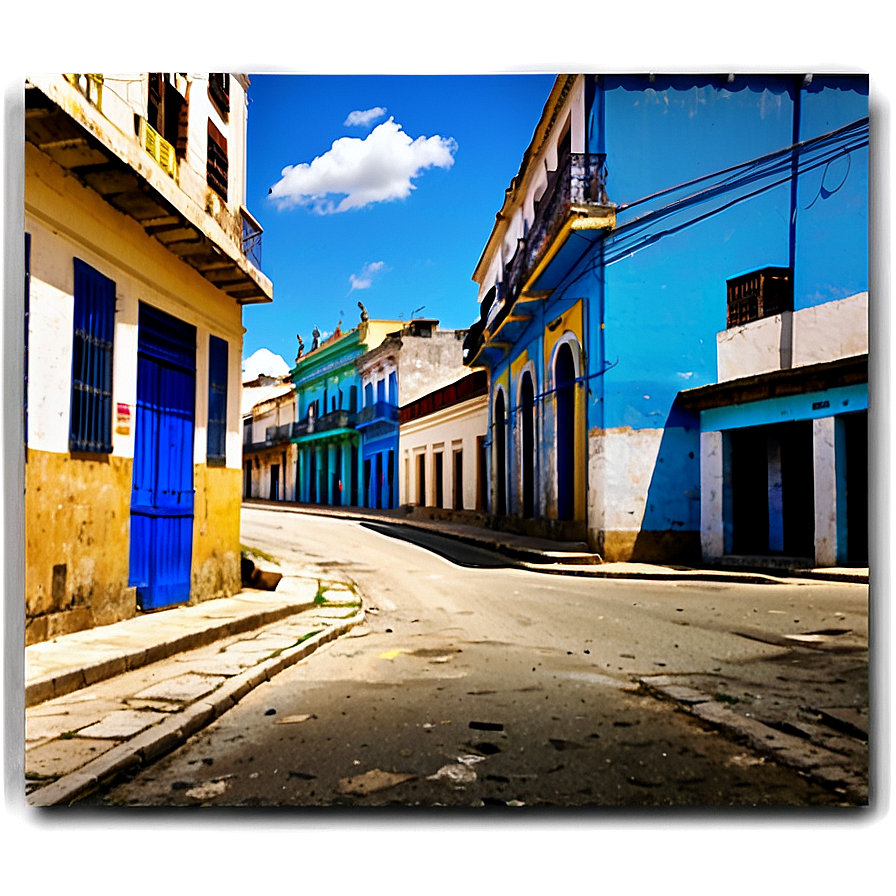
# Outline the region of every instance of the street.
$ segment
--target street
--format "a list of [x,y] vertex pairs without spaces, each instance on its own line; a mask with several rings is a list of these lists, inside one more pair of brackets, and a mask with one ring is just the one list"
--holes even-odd
[[713,695],[716,702],[783,730],[801,730],[804,736],[867,771],[867,743],[820,722],[826,708],[867,708],[867,586],[788,579],[776,584],[618,580],[541,574],[511,567],[496,554],[430,536],[403,537],[399,527],[255,508],[243,508],[241,542],[275,557],[284,571],[356,586],[368,614],[366,623],[251,692],[238,705],[165,759],[91,801],[107,805],[340,806],[853,806],[854,800],[746,746],[642,688],[638,679],[661,675]]

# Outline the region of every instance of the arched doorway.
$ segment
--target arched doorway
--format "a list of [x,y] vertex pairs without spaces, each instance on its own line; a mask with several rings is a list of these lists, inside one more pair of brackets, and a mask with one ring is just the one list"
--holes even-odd
[[556,418],[557,431],[556,448],[558,518],[562,520],[572,520],[575,514],[575,408],[576,376],[574,359],[570,343],[565,342],[558,349],[555,360]]
[[496,462],[495,466],[496,512],[499,516],[507,514],[506,489],[506,456],[505,401],[503,391],[499,391],[496,397],[494,405],[493,416],[495,455]]
[[530,518],[534,516],[535,445],[535,410],[534,387],[531,374],[527,370],[523,375],[520,387],[521,441],[521,455],[520,462],[522,482],[523,517]]

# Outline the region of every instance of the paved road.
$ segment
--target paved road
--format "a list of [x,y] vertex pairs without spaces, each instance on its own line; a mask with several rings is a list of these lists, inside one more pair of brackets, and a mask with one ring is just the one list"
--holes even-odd
[[[863,648],[867,622],[867,590],[864,586],[798,582],[779,585],[656,583],[548,576],[508,567],[492,554],[428,535],[413,545],[395,528],[253,508],[243,511],[242,542],[276,555],[284,569],[357,584],[370,614],[366,624],[253,692],[230,712],[169,757],[100,799],[112,804],[518,806],[845,805],[845,797],[755,753],[636,687],[635,678],[662,672],[713,689],[720,699],[748,714],[794,717],[794,706],[860,706],[867,693]],[[864,745],[830,731],[821,733],[835,740],[860,763]]]

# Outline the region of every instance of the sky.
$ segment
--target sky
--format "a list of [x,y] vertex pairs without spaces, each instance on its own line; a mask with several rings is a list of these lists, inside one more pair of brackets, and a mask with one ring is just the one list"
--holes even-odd
[[341,322],[344,331],[358,324],[361,301],[372,319],[436,318],[448,329],[467,328],[478,318],[477,286],[471,278],[512,177],[516,175],[554,81],[555,74],[378,76],[265,74],[250,76],[248,119],[247,207],[263,228],[261,268],[274,284],[274,303],[244,308],[244,362],[260,351],[263,363],[246,365],[246,374],[282,372],[267,352],[294,364],[298,333],[308,348],[315,324],[325,337]]

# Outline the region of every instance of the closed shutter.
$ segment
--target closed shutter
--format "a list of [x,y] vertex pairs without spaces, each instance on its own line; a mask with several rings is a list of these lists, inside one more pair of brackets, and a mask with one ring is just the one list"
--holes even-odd
[[112,370],[115,308],[115,283],[79,259],[74,259],[74,307],[70,450],[74,452],[112,453]]

